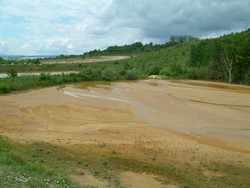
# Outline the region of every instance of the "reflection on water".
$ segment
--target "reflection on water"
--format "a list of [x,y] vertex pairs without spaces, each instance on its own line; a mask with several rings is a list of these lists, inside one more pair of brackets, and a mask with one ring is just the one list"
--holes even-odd
[[111,83],[106,81],[92,81],[90,82],[84,82],[75,84],[74,87],[78,88],[79,89],[84,89],[82,90],[86,89],[85,90],[89,88],[87,87],[100,87],[106,89],[110,89]]

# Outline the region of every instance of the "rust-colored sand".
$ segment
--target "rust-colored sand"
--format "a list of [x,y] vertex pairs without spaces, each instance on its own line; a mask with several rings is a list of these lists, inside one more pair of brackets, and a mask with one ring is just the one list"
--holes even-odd
[[[236,163],[241,162],[250,167],[250,88],[209,82],[193,81],[178,81],[174,82],[159,80],[143,80],[135,82],[91,83],[89,87],[85,84],[70,85],[62,89],[53,87],[17,94],[12,94],[0,97],[0,134],[18,141],[43,141],[64,146],[80,153],[93,146],[100,146],[91,148],[96,152],[105,152],[105,148],[101,145],[111,146],[123,155],[132,155],[142,159],[155,158],[159,160],[171,160],[183,163],[187,161],[195,163],[197,159],[204,160],[223,161]],[[122,175],[129,185],[128,179],[131,174]],[[192,160],[195,154],[196,160]]]

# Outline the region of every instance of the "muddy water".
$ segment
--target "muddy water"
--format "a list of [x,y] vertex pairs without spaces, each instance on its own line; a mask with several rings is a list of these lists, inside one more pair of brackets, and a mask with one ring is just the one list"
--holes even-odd
[[230,138],[235,138],[250,139],[250,88],[241,86],[233,87],[225,84],[220,87],[216,83],[206,82],[193,82],[174,82],[158,80],[142,80],[144,81],[130,82],[96,83],[92,83],[88,87],[85,82],[84,86],[79,85],[69,86],[63,89],[63,94],[83,100],[91,98],[101,105],[105,101],[106,106],[113,106],[113,102],[126,104],[128,109],[138,118],[147,123],[154,126],[163,128],[174,131],[181,131],[186,133],[212,135],[222,136]]

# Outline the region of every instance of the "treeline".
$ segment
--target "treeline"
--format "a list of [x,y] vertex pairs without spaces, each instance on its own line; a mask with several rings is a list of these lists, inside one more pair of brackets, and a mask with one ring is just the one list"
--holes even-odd
[[10,60],[6,60],[0,57],[0,65],[13,65],[20,64],[27,65],[25,64],[34,65],[39,65],[41,61],[41,59],[40,58],[32,59],[26,59],[16,60],[12,59]]
[[196,79],[200,79],[215,80],[222,81],[230,83],[235,83],[250,84],[250,29],[239,33],[233,33],[226,35],[222,36],[218,38],[201,40],[198,44],[191,47],[190,60],[188,64],[189,67],[193,68],[193,75],[191,75],[191,78]]
[[132,44],[127,45],[127,44],[120,46],[114,45],[116,46],[111,46],[107,48],[104,50],[97,49],[87,52],[82,55],[85,57],[90,56],[109,55],[116,55],[131,54],[135,54],[143,52],[149,52],[156,51],[173,46],[177,44],[178,44],[197,39],[195,37],[187,35],[182,35],[184,36],[172,36],[170,37],[170,41],[165,43],[166,44],[153,44],[152,42],[147,44],[144,44],[140,42],[136,42]]

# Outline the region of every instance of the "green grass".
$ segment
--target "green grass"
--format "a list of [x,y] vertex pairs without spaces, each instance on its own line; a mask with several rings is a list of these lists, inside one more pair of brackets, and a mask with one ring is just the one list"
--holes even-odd
[[70,180],[67,172],[62,169],[50,168],[44,164],[44,160],[37,156],[37,153],[32,151],[31,149],[24,146],[16,146],[10,143],[6,140],[0,137],[0,187],[20,187],[18,188],[26,187],[24,188],[31,187],[37,188],[39,187],[43,188],[50,187],[55,187],[62,188],[60,187],[75,188],[81,188],[79,187],[85,188],[90,186],[80,186]]
[[[140,160],[134,157],[124,156],[117,152],[113,153],[114,149],[110,148],[106,153],[95,153],[86,150],[86,153],[75,153],[59,146],[55,146],[47,143],[38,142],[23,144],[10,143],[10,140],[0,138],[0,187],[81,187],[70,180],[69,175],[77,169],[84,169],[89,171],[95,176],[109,182],[109,186],[114,187],[123,187],[119,177],[119,172],[130,171],[137,173],[145,172],[156,175],[158,180],[166,184],[174,184],[180,187],[193,187],[191,188],[210,187],[216,188],[223,187],[237,187],[248,188],[250,185],[250,168],[240,164],[231,164],[214,162],[212,161],[202,162],[198,165],[193,165],[186,163],[182,165],[168,161],[148,160]],[[204,169],[211,171],[211,172],[221,174],[221,176],[215,176],[207,177],[202,174]],[[96,145],[97,148],[102,149],[99,145]]]
[[[173,183],[182,187],[193,187],[191,188],[212,187],[216,188],[223,187],[237,187],[246,188],[250,186],[250,168],[242,165],[227,164],[223,163],[211,162],[208,163],[204,166],[191,166],[189,165],[181,166],[177,164],[169,163],[168,162],[164,163],[155,161],[153,162],[149,162],[141,161],[137,159],[133,158],[127,158],[116,156],[109,159],[110,163],[114,168],[132,171],[140,173],[141,172],[147,172],[156,175],[158,175],[158,179],[166,184],[170,184]],[[211,178],[205,177],[202,173],[202,168],[205,168],[214,172],[223,174],[221,177],[213,176]]]

